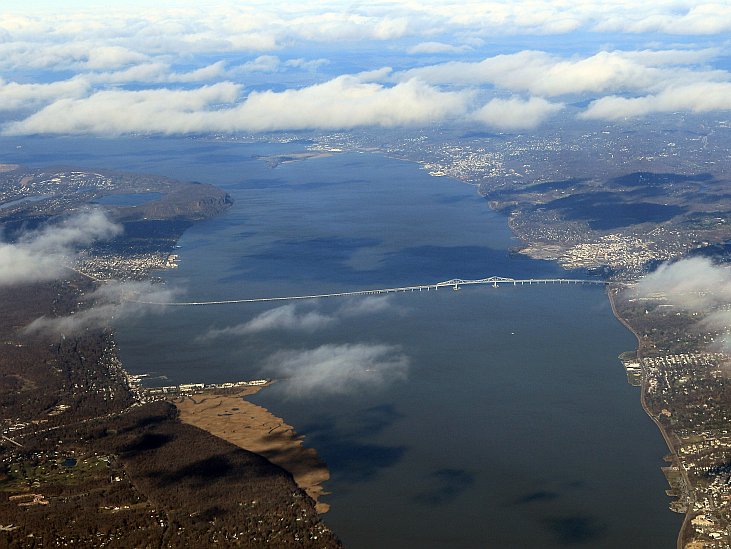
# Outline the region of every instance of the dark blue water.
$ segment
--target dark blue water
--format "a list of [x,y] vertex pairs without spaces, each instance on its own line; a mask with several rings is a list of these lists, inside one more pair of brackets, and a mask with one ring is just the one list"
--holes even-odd
[[[599,287],[490,287],[402,294],[383,300],[333,300],[298,304],[269,313],[276,305],[254,305],[173,309],[164,315],[143,317],[119,326],[118,339],[126,368],[136,372],[155,372],[172,382],[236,380],[275,374],[286,379],[259,394],[256,400],[295,427],[327,462],[331,472],[328,523],[349,547],[673,547],[681,520],[667,510],[666,484],[659,469],[665,450],[659,434],[641,409],[638,390],[629,386],[616,354],[634,348],[635,340],[612,316],[605,296]],[[181,268],[164,273],[169,285],[185,288],[189,300],[304,294],[490,276],[537,277],[561,275],[556,265],[514,257],[508,250],[513,243],[503,218],[490,211],[471,187],[443,178],[431,178],[414,165],[367,154],[346,154],[270,168],[255,156],[297,151],[302,147],[210,143],[182,140],[120,141],[26,140],[17,155],[2,162],[44,162],[127,169],[214,183],[226,188],[236,202],[225,214],[194,226],[180,241]]]

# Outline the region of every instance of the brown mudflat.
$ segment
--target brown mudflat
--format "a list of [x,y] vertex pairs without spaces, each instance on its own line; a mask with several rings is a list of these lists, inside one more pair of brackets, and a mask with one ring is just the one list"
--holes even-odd
[[314,449],[304,447],[302,443],[303,438],[296,433],[293,428],[264,408],[247,401],[245,397],[259,392],[260,387],[250,387],[225,394],[215,390],[198,393],[192,396],[179,397],[173,401],[179,412],[181,421],[198,427],[239,447],[260,455],[291,473],[295,481],[317,503],[316,508],[319,513],[325,513],[329,509],[327,504],[319,502],[318,498],[324,494],[322,483],[329,479],[329,471]]

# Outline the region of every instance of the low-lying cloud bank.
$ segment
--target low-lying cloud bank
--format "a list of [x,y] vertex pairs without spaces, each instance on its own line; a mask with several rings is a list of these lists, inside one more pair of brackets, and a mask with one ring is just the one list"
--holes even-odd
[[[565,105],[594,100],[588,109],[578,111],[580,118],[608,120],[680,111],[705,112],[728,110],[730,71],[714,68],[714,61],[724,58],[727,45],[720,36],[731,30],[731,7],[719,3],[678,0],[658,5],[632,1],[609,3],[592,0],[577,3],[481,1],[467,2],[435,1],[343,5],[334,1],[220,3],[176,2],[175,10],[164,4],[143,9],[125,2],[113,9],[84,9],[64,2],[7,0],[0,23],[0,108],[9,122],[0,128],[4,134],[93,134],[239,132],[405,126],[473,122],[501,130],[527,130],[547,121]],[[536,35],[576,33],[576,50],[569,54],[535,50]],[[635,33],[694,34],[693,40],[678,40],[673,36],[653,35],[653,49],[638,49]],[[337,67],[353,67],[353,60],[376,79],[338,72]],[[587,54],[584,44],[613,44]],[[403,68],[397,74],[383,67],[384,59]],[[502,36],[520,37],[497,46],[495,40]],[[598,41],[599,33],[612,33]]]
[[97,240],[104,240],[119,235],[123,227],[110,221],[103,212],[96,210],[82,213],[68,218],[39,230],[26,233],[13,243],[0,242],[0,286],[9,286],[18,284],[53,280],[62,276],[72,264],[76,247],[87,245]]
[[[235,80],[248,74],[273,72],[284,66],[315,69],[326,60],[282,59],[266,55],[233,67],[221,60],[186,72],[176,72],[167,63],[149,62],[113,71],[79,74],[67,80],[40,84],[0,80],[0,110],[31,114],[5,124],[1,131],[7,135],[52,134],[91,134],[112,135],[138,133],[181,134],[207,132],[260,132],[286,130],[424,126],[430,124],[475,122],[501,130],[526,130],[538,126],[566,107],[558,98],[598,97],[586,109],[574,111],[583,119],[613,120],[680,111],[701,112],[731,110],[731,72],[708,68],[707,63],[721,53],[715,48],[676,50],[603,51],[584,57],[567,57],[531,50],[493,56],[480,61],[440,63],[394,73],[389,67],[333,77],[322,82],[281,90],[247,90]],[[142,89],[107,88],[122,83],[133,83]],[[482,105],[478,98],[488,93],[497,96]],[[180,87],[185,82],[198,87]]]
[[593,101],[579,117],[587,119],[614,120],[644,116],[653,113],[668,113],[681,111],[699,113],[731,110],[731,82],[701,82],[671,87],[657,94],[632,98],[609,96]]
[[708,314],[700,323],[700,327],[712,331],[718,331],[721,335],[721,340],[717,343],[724,352],[731,352],[731,309],[727,308],[731,305],[731,266],[714,263],[709,258],[695,257],[661,265],[657,270],[643,278],[637,286],[638,295],[650,295],[658,293],[664,294],[669,302],[688,311]]
[[39,317],[23,329],[25,334],[73,335],[88,329],[111,327],[112,322],[152,313],[160,313],[166,310],[164,306],[151,304],[174,301],[177,291],[161,284],[154,284],[147,282],[125,281],[116,281],[112,280],[105,283],[96,290],[83,298],[90,306],[76,311],[71,315],[60,317]]
[[410,80],[390,86],[363,81],[354,76],[345,75],[313,86],[282,91],[251,92],[243,100],[239,100],[241,86],[227,82],[185,90],[160,88],[140,91],[115,90],[99,91],[83,98],[61,98],[24,119],[6,125],[3,132],[8,135],[43,134],[111,134],[148,133],[174,134],[217,131],[267,131],[317,128],[328,129],[343,129],[367,126],[394,127],[426,124],[462,117],[467,111],[473,94],[469,91],[442,91],[417,80]]
[[410,362],[410,358],[396,346],[381,344],[327,344],[311,350],[290,350],[277,352],[268,359],[262,370],[264,374],[277,378],[280,382],[274,387],[291,397],[302,398],[320,395],[326,396],[351,393],[369,390],[375,390],[407,378]]
[[533,129],[564,108],[563,103],[553,103],[541,98],[532,97],[527,100],[523,100],[519,98],[503,99],[493,99],[473,114],[474,119],[496,129],[513,130]]

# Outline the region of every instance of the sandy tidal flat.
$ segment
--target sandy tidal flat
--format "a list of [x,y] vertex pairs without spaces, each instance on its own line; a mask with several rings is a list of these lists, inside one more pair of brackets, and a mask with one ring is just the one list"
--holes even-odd
[[303,438],[296,433],[293,428],[264,408],[247,401],[245,397],[259,392],[260,387],[249,387],[232,393],[224,394],[214,391],[201,392],[191,396],[179,397],[173,401],[179,412],[182,421],[205,430],[216,436],[254,453],[261,455],[292,474],[296,482],[316,503],[316,508],[319,513],[327,513],[328,505],[317,500],[325,493],[321,483],[329,479],[329,471],[314,449],[304,447],[302,443]]

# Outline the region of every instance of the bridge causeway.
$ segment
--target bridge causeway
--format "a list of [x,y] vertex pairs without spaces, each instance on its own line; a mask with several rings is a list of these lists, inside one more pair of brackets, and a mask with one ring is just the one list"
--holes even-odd
[[173,306],[193,306],[216,305],[307,300],[337,297],[381,295],[385,294],[420,291],[435,291],[441,288],[450,288],[456,291],[463,286],[490,285],[496,288],[505,285],[521,286],[538,284],[597,285],[607,286],[608,282],[599,280],[583,279],[545,278],[518,279],[492,276],[487,278],[471,280],[455,279],[429,284],[399,287],[361,290],[342,292],[307,295],[271,297],[210,301],[172,302],[132,301],[143,304]]

